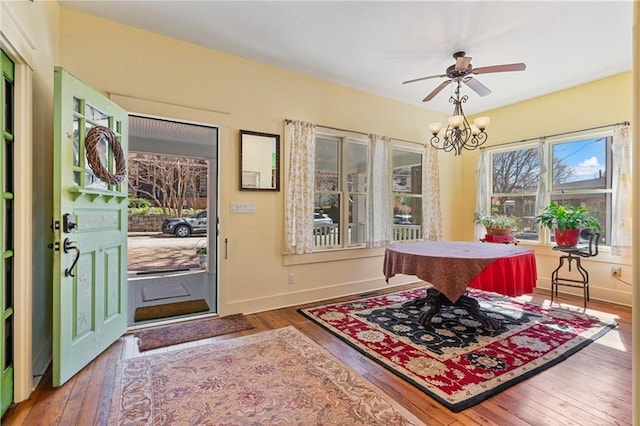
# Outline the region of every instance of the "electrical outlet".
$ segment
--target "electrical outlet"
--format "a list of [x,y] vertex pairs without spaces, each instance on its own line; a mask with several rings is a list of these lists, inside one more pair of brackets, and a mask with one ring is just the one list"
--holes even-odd
[[616,277],[620,277],[621,275],[621,266],[612,266],[611,269],[611,275]]
[[295,284],[295,274],[293,273],[289,273],[289,284]]

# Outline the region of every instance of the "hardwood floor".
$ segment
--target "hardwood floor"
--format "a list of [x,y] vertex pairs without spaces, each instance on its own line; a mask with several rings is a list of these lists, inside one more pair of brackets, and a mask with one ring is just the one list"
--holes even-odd
[[[171,347],[187,347],[292,325],[320,344],[328,351],[394,398],[426,423],[432,425],[630,425],[632,421],[631,380],[631,308],[591,300],[588,312],[608,313],[615,317],[620,325],[595,342],[564,361],[460,413],[453,413],[411,385],[360,354],[354,349],[295,311],[299,306],[264,312],[246,316],[256,327],[251,330]],[[28,400],[11,406],[1,421],[3,425],[106,425],[114,386],[114,377],[118,360],[141,356],[132,335],[126,335],[117,341],[100,356],[62,387],[52,388],[50,370]],[[581,311],[582,298],[565,296],[558,300],[568,308]],[[548,293],[540,291],[530,296],[535,302],[548,304]],[[170,349],[163,348],[152,351],[146,351],[142,356]],[[394,291],[417,286],[410,285],[388,289]]]

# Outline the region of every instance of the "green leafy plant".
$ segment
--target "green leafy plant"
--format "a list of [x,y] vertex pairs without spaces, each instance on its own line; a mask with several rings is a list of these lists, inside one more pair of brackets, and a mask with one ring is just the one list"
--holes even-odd
[[150,200],[143,198],[133,198],[133,197],[128,199],[128,208],[148,208],[152,207],[152,204]]
[[206,255],[208,251],[207,250],[206,240],[201,240],[197,242],[196,247],[196,255],[201,256]]
[[491,215],[484,213],[480,213],[476,212],[474,215],[474,222],[475,224],[484,226],[486,228],[511,229],[514,230],[518,228],[519,224],[519,218],[502,214],[495,214]]
[[600,222],[597,218],[589,214],[588,209],[584,207],[576,207],[569,205],[563,206],[552,201],[541,214],[535,217],[535,222],[549,229],[556,228],[560,230],[567,229],[581,229],[590,228],[598,230],[602,229]]

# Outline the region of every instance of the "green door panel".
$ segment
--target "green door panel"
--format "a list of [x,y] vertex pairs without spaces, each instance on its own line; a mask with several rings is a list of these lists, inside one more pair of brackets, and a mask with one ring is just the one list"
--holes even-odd
[[[86,85],[58,66],[55,70],[53,216],[54,239],[53,316],[53,385],[59,387],[107,348],[127,330],[127,180],[111,185],[101,179],[100,171],[94,172],[88,163],[85,142],[87,132],[97,126],[109,127],[116,135],[126,159],[128,113],[94,89]],[[107,139],[97,142],[97,155],[105,169],[113,175],[116,170],[116,153]]]
[[13,234],[13,203],[14,195],[13,181],[14,161],[13,156],[15,140],[13,132],[14,102],[13,93],[15,68],[13,63],[5,53],[1,51],[0,62],[1,77],[0,82],[0,246],[0,417],[13,401],[13,384],[14,366],[13,362],[14,316],[13,295],[14,291],[13,272],[14,259],[13,252],[14,247]]

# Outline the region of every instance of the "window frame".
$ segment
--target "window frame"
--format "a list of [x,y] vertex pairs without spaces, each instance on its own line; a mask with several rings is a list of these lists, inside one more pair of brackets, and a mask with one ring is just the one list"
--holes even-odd
[[[527,197],[534,196],[534,206],[537,199],[537,187],[534,191],[520,192],[499,192],[501,193],[494,192],[494,183],[495,171],[493,159],[494,159],[493,155],[507,152],[531,149],[538,150],[538,144],[534,141],[506,147],[502,147],[491,151],[487,150],[487,154],[490,155],[489,166],[489,181],[490,187],[488,192],[489,198],[485,202],[485,207],[487,212],[492,213],[492,199],[496,197],[508,197],[516,195],[518,196]],[[540,230],[538,225],[538,239],[534,240],[525,240],[528,242],[541,242],[541,237]],[[544,159],[540,159],[541,165]]]
[[[423,231],[424,204],[423,185],[422,179],[424,175],[422,168],[424,165],[424,150],[418,147],[392,139],[390,163],[391,170],[390,177],[391,180],[390,185],[391,220],[391,226],[393,230],[392,238],[392,242],[414,241],[418,241],[422,239]],[[393,180],[393,163],[395,150],[413,153],[419,155],[420,177],[421,180],[420,185],[421,190],[419,194],[408,192],[407,193],[394,191]],[[396,197],[403,197],[420,199],[420,210],[419,223],[415,225],[398,226],[394,221],[395,213],[393,208]]]
[[[321,139],[337,142],[339,156],[337,169],[339,174],[338,181],[339,190],[317,190],[314,182],[314,201],[319,192],[326,195],[338,195],[340,200],[340,223],[348,225],[338,227],[339,231],[338,241],[333,244],[321,245],[314,244],[313,253],[321,253],[331,251],[341,251],[357,249],[363,249],[367,248],[366,229],[370,226],[368,217],[365,218],[365,237],[363,242],[351,244],[349,238],[349,231],[351,224],[349,220],[349,206],[346,204],[352,195],[365,196],[368,203],[368,193],[371,189],[370,175],[372,154],[369,137],[359,133],[321,128],[317,128],[314,143]],[[393,192],[393,173],[390,173],[390,197],[389,201],[392,212],[389,225],[393,233],[391,237],[393,242],[421,240],[423,231],[424,194]],[[364,192],[350,190],[348,177],[349,167],[349,156],[348,151],[350,142],[366,144],[367,150],[367,180]],[[421,202],[421,208],[418,225],[411,225],[411,232],[398,232],[398,226],[393,223],[393,203],[397,195],[413,198],[419,198]],[[399,150],[416,154],[420,156],[419,164],[421,168],[420,180],[424,174],[424,146],[391,138],[390,148],[389,168],[393,167],[393,150]],[[394,238],[400,234],[405,238]],[[314,212],[318,211],[314,204]],[[314,242],[318,240],[314,234]],[[315,164],[314,166],[314,181],[315,179]],[[421,188],[425,183],[421,181]]]
[[[548,200],[556,199],[560,196],[570,197],[577,195],[598,194],[605,195],[606,205],[605,220],[602,224],[605,235],[611,236],[612,197],[613,193],[612,186],[613,154],[611,150],[613,139],[613,129],[604,129],[597,131],[577,132],[566,135],[543,139],[547,153],[546,157],[539,160],[546,165],[547,190],[546,196]],[[561,144],[601,138],[609,139],[605,142],[606,188],[566,189],[553,189],[553,150],[554,146]],[[528,192],[518,193],[494,193],[494,154],[533,148],[537,150],[540,140],[532,140],[524,142],[511,144],[494,148],[487,147],[485,152],[489,157],[489,178],[488,199],[483,201],[486,209],[490,213],[492,206],[492,198],[517,195],[528,196],[534,195],[537,205],[537,190],[532,193]],[[549,230],[536,225],[538,236],[538,240],[523,240],[527,243],[546,245],[556,245]],[[610,247],[610,236],[606,242],[601,243],[600,247],[607,249]]]
[[[314,244],[313,253],[325,252],[332,250],[345,250],[357,248],[364,248],[366,245],[366,241],[352,244],[349,239],[349,227],[350,229],[348,202],[350,194],[367,196],[369,189],[370,182],[367,180],[364,192],[350,190],[348,177],[349,167],[349,143],[359,143],[365,145],[367,149],[367,179],[370,167],[371,153],[370,141],[366,136],[353,133],[337,131],[333,132],[323,131],[317,131],[315,136],[314,145],[321,139],[338,142],[338,156],[336,169],[338,173],[337,190],[317,190],[315,182],[315,177],[316,170],[314,164],[314,201],[319,192],[326,195],[337,195],[340,201],[339,214],[340,224],[347,224],[347,226],[337,226],[338,230],[337,243],[332,244],[320,245]],[[365,230],[368,225],[368,219],[365,214]],[[314,240],[318,241],[319,239],[314,230]],[[317,210],[314,205],[314,212]]]
[[[567,136],[551,138],[547,139],[548,149],[548,174],[547,178],[549,183],[548,196],[548,200],[553,200],[555,196],[565,197],[569,198],[573,195],[605,195],[606,204],[605,215],[605,219],[601,224],[603,229],[603,233],[606,237],[606,241],[602,241],[602,235],[599,245],[600,248],[610,248],[610,242],[612,226],[611,218],[612,214],[612,201],[613,191],[612,187],[613,155],[611,148],[613,141],[613,129],[608,130],[604,130],[580,133]],[[590,139],[600,139],[602,138],[606,139],[605,144],[606,188],[576,189],[553,189],[553,146],[565,143],[577,142]],[[551,240],[552,234],[546,227],[544,230],[544,244],[549,245],[555,245],[555,242]]]

